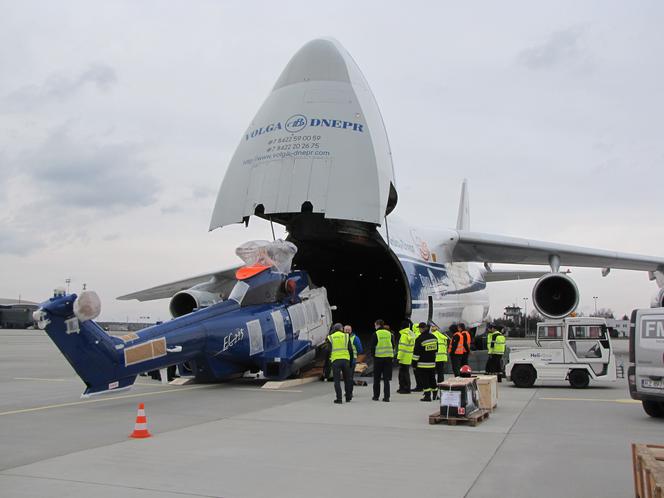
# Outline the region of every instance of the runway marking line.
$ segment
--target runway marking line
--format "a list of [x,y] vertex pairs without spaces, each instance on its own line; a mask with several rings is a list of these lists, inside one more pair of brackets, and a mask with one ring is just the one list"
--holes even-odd
[[185,387],[177,389],[147,392],[94,399],[75,402],[63,403],[10,411],[0,412],[0,416],[19,414],[58,408],[105,402],[121,399],[127,399],[140,397],[144,396],[159,395],[170,393],[174,393],[196,389],[208,388],[211,386],[205,385],[196,385],[198,386]]
[[298,393],[302,393],[303,391],[302,390],[282,389],[270,389],[254,388],[250,388],[237,387],[231,389],[238,390],[250,391],[261,392],[279,392]]
[[64,382],[72,379],[52,378],[43,378],[21,377],[16,377],[18,378],[14,378],[14,380],[23,380],[36,381],[57,382]]
[[[13,380],[32,381],[55,382],[79,382],[79,379],[74,377],[67,379],[42,378],[22,377],[18,377]],[[146,386],[164,388],[168,388],[177,389],[177,386],[174,386],[166,384],[142,382],[136,382],[132,385],[137,386]]]
[[543,400],[566,401],[586,401],[605,402],[625,404],[639,404],[641,401],[630,399],[612,399],[590,398],[583,398],[561,397],[540,397],[539,399]]

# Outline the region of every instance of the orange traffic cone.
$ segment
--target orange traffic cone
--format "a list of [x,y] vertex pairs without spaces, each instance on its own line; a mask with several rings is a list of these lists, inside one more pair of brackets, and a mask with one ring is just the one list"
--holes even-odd
[[138,406],[138,410],[134,430],[129,437],[134,438],[147,438],[152,436],[147,429],[147,419],[145,413],[144,404],[140,403]]

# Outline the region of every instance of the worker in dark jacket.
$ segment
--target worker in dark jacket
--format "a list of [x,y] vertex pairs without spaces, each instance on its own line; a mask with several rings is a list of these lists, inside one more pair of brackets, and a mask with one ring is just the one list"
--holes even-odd
[[434,335],[430,333],[428,324],[422,322],[419,325],[420,334],[415,341],[413,356],[413,363],[420,377],[422,384],[424,395],[421,401],[432,401],[432,399],[437,399],[437,390],[435,366],[438,347],[438,340]]
[[387,329],[383,320],[376,320],[375,325],[376,330],[371,339],[370,346],[370,350],[374,358],[373,385],[373,400],[378,401],[380,394],[380,383],[382,379],[384,385],[383,398],[384,402],[390,402],[390,381],[392,376],[393,360],[395,347],[393,334]]

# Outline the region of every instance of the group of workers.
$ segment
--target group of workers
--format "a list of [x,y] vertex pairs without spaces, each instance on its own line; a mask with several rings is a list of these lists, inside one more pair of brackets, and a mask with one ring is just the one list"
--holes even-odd
[[[452,324],[446,334],[435,325],[422,322],[413,325],[409,320],[403,321],[398,341],[383,320],[376,320],[374,324],[375,330],[371,337],[369,348],[374,360],[373,375],[373,401],[380,400],[381,381],[383,385],[383,402],[390,402],[390,382],[392,378],[393,362],[395,358],[399,366],[399,384],[398,393],[424,392],[421,401],[432,401],[438,399],[438,388],[437,384],[444,381],[445,364],[451,359],[452,369],[455,376],[460,376],[463,367],[468,364],[472,338],[464,323]],[[332,371],[336,396],[334,403],[342,404],[341,378],[343,377],[346,402],[350,402],[353,396],[354,372],[358,354],[363,354],[362,343],[350,326],[337,323],[333,327],[328,339],[329,361]],[[487,339],[488,358],[485,370],[487,374],[497,374],[499,383],[501,381],[502,363],[506,340],[501,330],[491,323],[488,328]],[[417,386],[412,389],[410,371],[412,365]]]

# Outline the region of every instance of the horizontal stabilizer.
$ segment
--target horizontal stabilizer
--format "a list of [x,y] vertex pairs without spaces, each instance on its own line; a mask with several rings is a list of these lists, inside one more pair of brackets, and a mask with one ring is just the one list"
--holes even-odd
[[226,295],[230,292],[236,281],[235,272],[243,264],[236,264],[229,268],[184,279],[164,284],[118,297],[119,300],[129,300],[136,299],[140,301],[146,301],[160,299],[169,298],[181,291],[189,289],[195,286],[201,286],[199,290],[204,290],[210,292],[214,292]]
[[454,262],[469,261],[495,263],[544,265],[550,265],[551,256],[558,256],[560,264],[567,266],[624,269],[630,270],[653,271],[664,269],[664,257],[648,256],[610,251],[506,236],[458,230],[458,240],[453,250],[452,256]]

